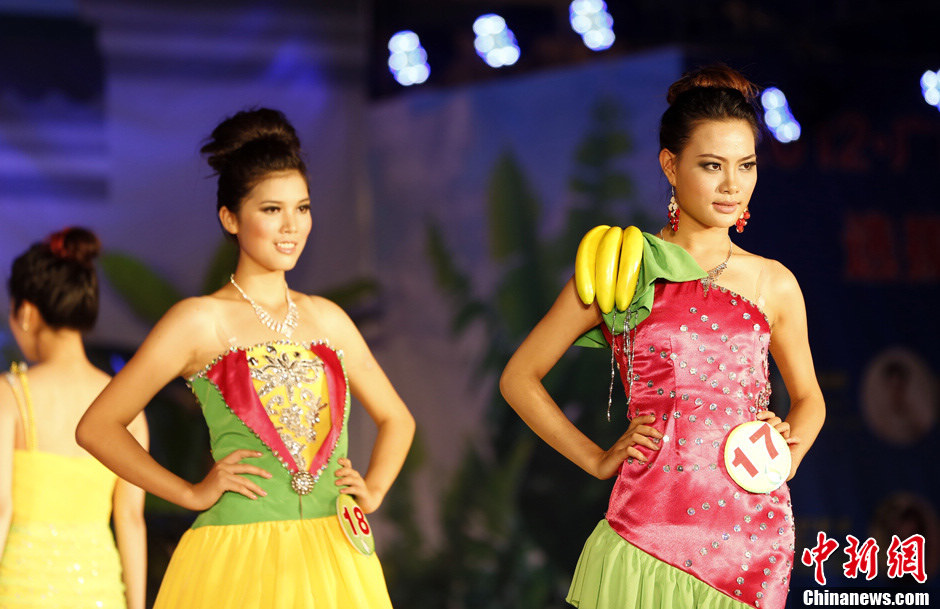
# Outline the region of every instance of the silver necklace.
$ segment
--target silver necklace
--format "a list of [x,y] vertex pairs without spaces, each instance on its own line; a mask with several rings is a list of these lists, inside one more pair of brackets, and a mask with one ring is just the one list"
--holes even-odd
[[[705,293],[707,294],[709,288],[714,286],[719,276],[727,266],[733,251],[733,243],[729,240],[729,248],[728,253],[724,261],[707,272],[707,277],[702,279],[703,286],[705,286]],[[665,241],[663,234],[663,229],[661,229],[657,235],[660,239]]]
[[286,289],[286,299],[288,306],[288,311],[283,321],[278,322],[274,320],[270,313],[254,301],[251,297],[247,295],[234,279],[234,275],[230,275],[230,282],[237,290],[240,294],[252,307],[260,322],[267,327],[277,333],[282,334],[289,339],[297,326],[299,317],[297,308],[290,296],[289,289]]
[[701,280],[703,287],[704,293],[706,296],[711,288],[717,286],[717,280],[720,275],[726,268],[733,250],[733,243],[732,244],[729,239],[729,248],[728,253],[724,261],[707,272],[707,277]]

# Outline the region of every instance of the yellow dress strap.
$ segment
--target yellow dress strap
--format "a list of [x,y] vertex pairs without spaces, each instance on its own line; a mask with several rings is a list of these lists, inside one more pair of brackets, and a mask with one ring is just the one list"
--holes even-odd
[[26,364],[13,362],[10,372],[5,375],[14,395],[24,429],[27,450],[34,450],[37,443],[35,421],[32,400],[26,373]]

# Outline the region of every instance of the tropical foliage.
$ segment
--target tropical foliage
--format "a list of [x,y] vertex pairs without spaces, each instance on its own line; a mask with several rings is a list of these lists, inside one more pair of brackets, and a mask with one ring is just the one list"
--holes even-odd
[[[611,483],[595,481],[535,437],[499,395],[495,382],[487,413],[488,435],[468,447],[440,505],[438,526],[445,534],[445,542],[432,546],[415,520],[413,479],[424,463],[422,450],[416,448],[386,503],[387,514],[400,526],[398,540],[386,552],[384,561],[394,602],[399,606],[465,608],[516,608],[560,606],[583,541],[603,514]],[[452,330],[456,336],[481,323],[489,340],[479,356],[477,375],[496,378],[516,347],[547,310],[571,273],[576,246],[587,229],[601,223],[650,227],[642,214],[630,211],[633,194],[630,179],[617,165],[631,149],[630,136],[622,129],[619,107],[603,101],[592,112],[592,126],[576,152],[570,184],[571,195],[563,230],[557,235],[540,235],[541,207],[516,157],[508,151],[497,160],[490,178],[487,205],[490,257],[500,271],[494,292],[482,295],[469,271],[459,267],[447,246],[444,230],[433,222],[427,226],[427,250],[438,284],[453,306]],[[615,398],[613,425],[605,417],[611,371],[609,350],[576,348],[545,377],[545,387],[579,428],[603,445],[608,445],[625,430],[623,397]]]

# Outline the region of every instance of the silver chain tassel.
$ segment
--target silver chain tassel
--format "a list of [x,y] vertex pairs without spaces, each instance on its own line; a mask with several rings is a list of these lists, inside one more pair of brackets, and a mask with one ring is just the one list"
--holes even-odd
[[[637,311],[631,307],[624,315],[623,329],[622,333],[624,336],[624,349],[627,350],[627,366],[628,364],[627,377],[629,380],[626,390],[627,419],[629,420],[629,408],[632,398],[632,389],[634,378],[633,364],[634,356],[634,349],[636,326],[635,322],[637,315]],[[615,358],[615,351],[612,335],[611,354],[611,374],[608,399],[607,418],[609,423],[611,420],[612,394],[614,384],[615,372],[619,367]],[[633,328],[630,327],[632,321]]]

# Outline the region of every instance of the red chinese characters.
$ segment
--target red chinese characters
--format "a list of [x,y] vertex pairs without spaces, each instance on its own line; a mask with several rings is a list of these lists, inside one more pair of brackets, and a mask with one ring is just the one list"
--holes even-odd
[[[897,535],[892,535],[891,543],[887,551],[887,577],[892,578],[900,578],[908,574],[921,584],[927,580],[924,564],[925,554],[925,538],[919,534],[915,534],[902,541]],[[854,579],[863,573],[868,581],[874,579],[878,573],[878,553],[880,549],[875,539],[869,538],[863,542],[851,535],[846,535],[847,545],[843,551],[849,558],[843,564],[843,572],[846,577]],[[839,547],[839,542],[820,531],[817,535],[817,544],[812,548],[804,548],[801,561],[805,566],[814,566],[814,579],[820,585],[826,585],[824,563]]]
[[892,540],[887,552],[888,569],[887,573],[889,577],[901,577],[906,574],[911,574],[919,583],[923,583],[927,580],[924,565],[924,555],[925,539],[922,535],[914,534],[902,542],[896,535],[892,535]]
[[825,585],[826,580],[823,568],[823,564],[835,550],[839,548],[839,543],[833,539],[828,539],[825,533],[820,531],[817,535],[817,543],[815,547],[811,549],[804,549],[801,559],[802,563],[807,566],[815,566],[814,575],[815,581],[821,585]]
[[843,565],[843,570],[846,577],[855,579],[860,572],[866,574],[866,580],[872,580],[877,576],[878,570],[878,565],[877,556],[879,549],[877,542],[872,538],[868,538],[864,543],[860,544],[858,539],[851,535],[847,535],[846,538],[849,545],[844,549],[844,553],[848,555],[849,559]]

